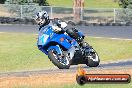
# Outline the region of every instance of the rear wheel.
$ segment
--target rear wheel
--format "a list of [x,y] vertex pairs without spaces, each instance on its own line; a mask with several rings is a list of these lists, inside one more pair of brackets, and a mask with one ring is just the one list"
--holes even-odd
[[86,62],[87,60],[86,64],[87,66],[92,67],[97,67],[99,65],[100,61],[99,57],[97,53],[94,49],[91,49],[87,56],[87,58]]
[[53,50],[49,50],[48,55],[49,58],[55,66],[56,66],[60,69],[69,69],[70,65],[69,62],[69,58],[66,56],[62,56],[57,54],[56,50],[52,49]]

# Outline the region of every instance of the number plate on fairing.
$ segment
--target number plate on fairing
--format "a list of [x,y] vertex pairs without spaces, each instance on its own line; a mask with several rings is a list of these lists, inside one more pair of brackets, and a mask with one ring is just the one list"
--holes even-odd
[[43,34],[39,39],[38,45],[44,45],[47,41],[47,40],[49,37],[49,35],[45,34]]

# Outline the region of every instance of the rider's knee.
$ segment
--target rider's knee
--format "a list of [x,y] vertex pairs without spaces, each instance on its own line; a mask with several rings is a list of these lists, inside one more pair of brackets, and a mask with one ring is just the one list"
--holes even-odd
[[78,31],[74,29],[76,28],[70,28],[72,29],[67,29],[66,31],[70,37],[77,38],[78,36],[78,32],[77,34]]
[[80,36],[77,29],[73,28],[69,29],[66,30],[66,31],[70,37],[74,38],[75,39],[79,42],[83,41],[83,40]]

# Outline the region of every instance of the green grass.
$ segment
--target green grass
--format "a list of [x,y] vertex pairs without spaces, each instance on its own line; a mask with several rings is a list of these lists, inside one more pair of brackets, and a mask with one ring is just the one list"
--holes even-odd
[[101,39],[95,38],[88,38],[88,36],[85,40],[91,45],[93,46],[98,53],[100,57],[101,60],[104,61],[112,61],[112,60],[114,61],[124,59],[131,59],[132,57],[132,41],[124,40],[117,40],[102,38]]
[[[85,0],[85,7],[92,8],[118,8],[119,6],[117,2],[113,2],[113,0]],[[50,5],[53,6],[62,6],[69,7],[73,7],[73,0],[47,0]]]
[[[68,85],[68,84],[63,87],[64,88],[130,88],[132,85],[132,83],[128,83],[130,84],[86,84],[82,86],[78,85],[79,84]],[[49,86],[49,88],[50,88],[50,87]]]
[[47,58],[47,56],[40,52],[37,48],[36,44],[36,40],[37,36],[31,34],[27,34],[11,33],[4,33],[0,34],[0,72],[13,71],[28,70],[39,69],[43,69],[47,67],[52,67],[53,65]]
[[86,84],[82,86],[81,86],[76,83],[72,83],[74,84],[69,84],[59,85],[61,86],[52,85],[52,84],[47,86],[42,84],[42,85],[36,86],[34,85],[35,86],[30,86],[24,85],[13,87],[14,88],[131,88],[132,84],[132,83],[126,84]]
[[[0,36],[0,72],[18,71],[31,70],[38,70],[53,67],[55,67],[49,60],[46,55],[39,51],[36,45],[37,37],[36,35],[32,34],[13,33],[1,33]],[[100,39],[88,37],[86,37],[86,41],[88,41],[90,45],[92,45],[98,53],[100,57],[101,61],[105,61],[112,60],[116,61],[116,60],[132,58],[132,41],[118,40],[104,39]]]

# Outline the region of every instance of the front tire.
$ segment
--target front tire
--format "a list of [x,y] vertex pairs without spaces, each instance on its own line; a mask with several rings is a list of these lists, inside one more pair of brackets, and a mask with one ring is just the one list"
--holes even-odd
[[[55,66],[56,66],[60,69],[69,69],[70,67],[69,61],[67,57],[62,57],[57,54],[55,50],[49,50],[48,55],[49,58]],[[58,61],[62,59],[66,60],[65,61],[65,63],[63,63],[60,61]],[[61,57],[61,58],[60,59],[60,57]]]

